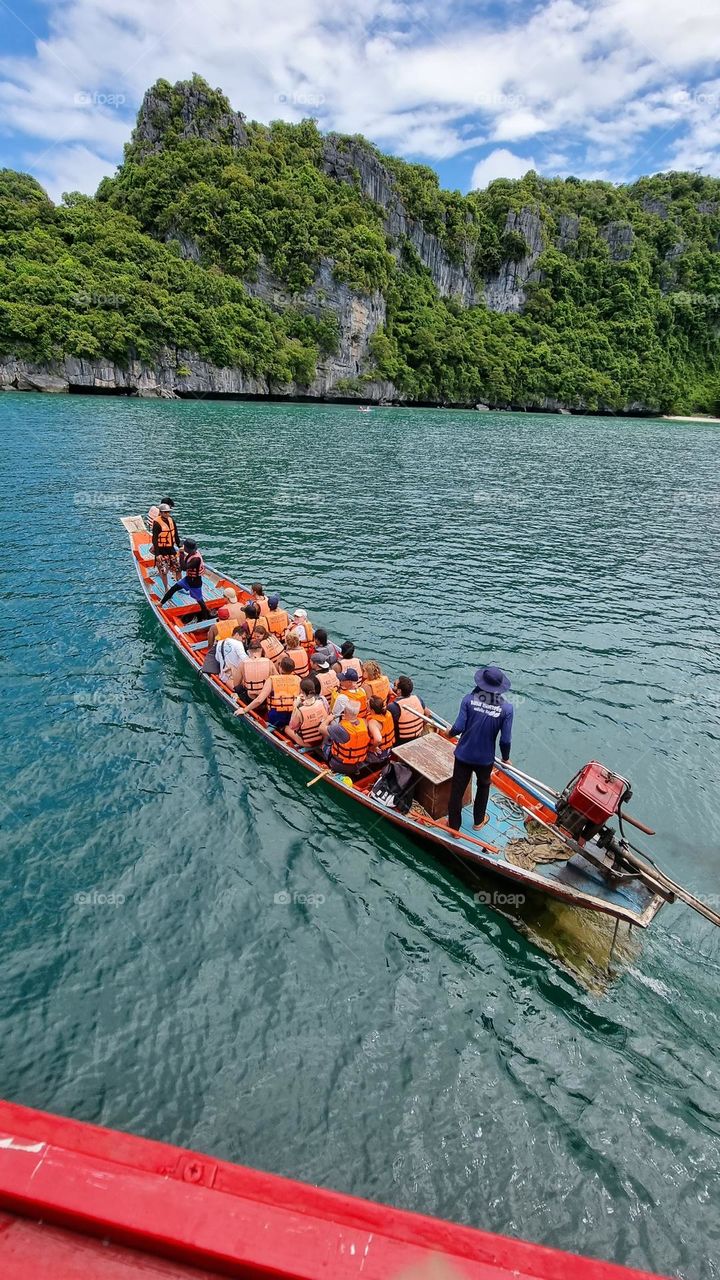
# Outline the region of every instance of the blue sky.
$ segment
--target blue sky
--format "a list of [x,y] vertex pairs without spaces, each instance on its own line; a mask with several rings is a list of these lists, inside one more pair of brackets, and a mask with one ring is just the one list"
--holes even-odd
[[322,128],[364,133],[383,149],[436,167],[443,185],[465,191],[499,177],[516,177],[532,167],[545,174],[599,177],[622,181],[667,168],[687,168],[720,175],[720,11],[717,0],[613,0],[486,3],[414,0],[355,0],[348,6],[325,0],[0,0],[0,164],[33,172],[56,199],[64,190],[92,191],[119,161],[144,89],[161,76],[174,81],[197,72],[226,91],[234,106],[256,120],[317,118]]

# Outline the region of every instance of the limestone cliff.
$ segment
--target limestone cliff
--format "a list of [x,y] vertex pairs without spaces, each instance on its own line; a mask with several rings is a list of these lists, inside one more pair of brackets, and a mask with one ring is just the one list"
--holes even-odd
[[[268,126],[246,121],[221,92],[196,77],[174,86],[161,80],[145,95],[123,164],[114,178],[104,180],[95,199],[56,208],[28,176],[0,170],[0,231],[18,258],[1,281],[0,387],[58,392],[77,389],[151,395],[258,395],[506,405],[543,408],[652,410],[678,396],[678,358],[689,363],[682,375],[697,402],[714,397],[717,295],[711,288],[720,238],[720,183],[691,174],[660,175],[623,187],[527,174],[521,181],[498,181],[468,196],[441,190],[431,169],[382,155],[363,138],[321,134],[313,121]],[[47,229],[42,255],[25,231],[35,223]],[[668,313],[665,300],[678,292],[693,300]],[[32,273],[24,272],[28,252],[38,255]],[[56,352],[56,359],[38,363],[42,352]]]

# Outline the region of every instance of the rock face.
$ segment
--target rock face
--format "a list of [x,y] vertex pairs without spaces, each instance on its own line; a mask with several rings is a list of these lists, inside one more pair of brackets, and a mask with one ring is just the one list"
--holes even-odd
[[[317,376],[309,386],[275,383],[271,380],[245,375],[240,368],[221,368],[204,361],[193,352],[164,350],[160,352],[157,363],[151,366],[133,360],[125,368],[103,359],[85,359],[67,356],[60,362],[41,366],[15,357],[0,359],[0,390],[68,391],[74,389],[111,393],[125,393],[145,398],[173,399],[181,396],[226,395],[323,399],[356,399],[364,401],[401,401],[405,398],[390,382],[379,380],[362,382],[361,388],[338,386],[344,366],[335,363],[337,356],[318,366]],[[347,377],[353,376],[348,368]]]
[[652,198],[648,196],[644,196],[641,203],[644,211],[655,215],[665,220],[668,216],[668,209],[666,204],[663,200]]
[[[126,394],[145,399],[170,399],[223,395],[265,398],[344,400],[351,399],[375,403],[403,403],[407,399],[390,381],[363,381],[361,392],[337,387],[336,368],[330,361],[325,367],[319,365],[317,377],[310,386],[275,383],[268,379],[246,376],[239,368],[222,368],[209,364],[190,351],[161,351],[156,365],[150,366],[134,360],[125,368],[101,359],[90,360],[67,356],[63,361],[42,366],[16,358],[0,358],[0,392],[25,390],[66,392],[76,390]],[[485,411],[495,408],[553,413],[584,412],[585,406],[581,399],[569,407],[557,399],[545,397],[534,403],[489,405],[469,402],[460,406]],[[661,412],[660,406],[631,402],[620,408],[602,407],[590,411],[610,414],[655,415]]]
[[391,172],[365,144],[331,135],[326,138],[321,163],[323,171],[337,181],[357,183],[365,196],[382,208],[385,230],[395,256],[399,258],[405,241],[410,243],[429,272],[441,297],[454,298],[464,305],[472,305],[481,299],[482,293],[473,281],[471,273],[473,250],[469,242],[462,261],[454,262],[436,236],[426,230],[422,223],[411,218],[396,189]]
[[247,133],[244,125],[245,115],[233,111],[224,95],[210,89],[200,77],[194,77],[191,81],[181,82],[173,87],[161,81],[144,95],[130,143],[130,151],[135,159],[142,160],[161,151],[171,133],[176,141],[199,138],[241,147],[247,143]]
[[564,251],[573,243],[578,240],[579,230],[579,218],[573,215],[561,214],[558,220],[558,225],[556,243],[557,247]]
[[333,274],[333,262],[323,258],[314,282],[308,289],[290,298],[282,281],[262,262],[254,278],[245,282],[248,292],[261,299],[277,310],[283,310],[290,304],[319,317],[331,312],[337,321],[339,336],[339,347],[337,352],[318,364],[318,371],[313,387],[321,388],[316,394],[329,395],[336,383],[355,379],[366,370],[370,354],[370,342],[375,331],[386,321],[386,304],[384,296],[379,291],[366,295],[354,293],[347,284],[337,281]]
[[520,233],[526,242],[528,252],[518,261],[506,261],[496,275],[489,278],[485,283],[484,296],[488,307],[493,311],[505,313],[520,311],[525,301],[525,284],[540,279],[540,274],[534,270],[535,263],[545,247],[541,219],[532,209],[524,208],[519,213],[509,210],[504,231]]
[[634,241],[634,233],[632,227],[628,224],[616,222],[610,222],[600,230],[600,236],[607,242],[612,261],[624,261],[630,258]]
[[24,369],[18,371],[15,383],[16,389],[22,391],[32,391],[52,394],[65,393],[69,392],[69,382],[62,374],[56,375],[41,370],[32,372]]

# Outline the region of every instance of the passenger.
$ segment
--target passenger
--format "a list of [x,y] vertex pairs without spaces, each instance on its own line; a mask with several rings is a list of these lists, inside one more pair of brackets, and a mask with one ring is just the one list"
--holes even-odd
[[319,692],[329,700],[333,692],[339,688],[339,682],[337,674],[332,670],[328,661],[320,658],[316,652],[311,658],[311,678],[317,679]]
[[289,724],[300,689],[300,679],[295,673],[292,660],[286,656],[281,659],[280,671],[269,677],[258,694],[247,706],[239,708],[235,714],[242,717],[247,711],[255,709],[267,701],[269,705],[267,715],[268,724],[283,729]]
[[233,587],[224,588],[223,594],[228,603],[226,607],[228,608],[230,617],[234,618],[241,621],[245,620],[243,605],[239,603],[237,593]]
[[240,624],[236,618],[232,617],[227,606],[223,606],[218,609],[215,622],[207,631],[208,648],[214,646],[217,642],[228,638],[234,635],[236,631],[240,632]]
[[227,638],[222,639],[216,643],[214,653],[215,659],[218,665],[220,678],[226,685],[234,690],[240,681],[242,668],[247,656],[245,648],[239,637],[239,632]]
[[359,685],[359,672],[351,667],[339,676],[339,689],[331,696],[330,703],[331,711],[336,718],[340,716],[344,707],[350,700],[359,706],[359,714],[364,716],[367,712],[368,702],[366,693]]
[[263,655],[261,641],[257,636],[253,636],[249,643],[247,656],[240,670],[236,691],[241,701],[247,704],[253,701],[276,672],[273,663]]
[[377,698],[386,703],[391,693],[391,686],[388,678],[383,672],[377,661],[370,660],[360,664],[362,671],[362,686],[366,693],[368,699]]
[[360,659],[355,656],[355,644],[349,640],[342,643],[340,651],[340,657],[334,665],[334,670],[339,674],[350,667],[358,668],[360,664]]
[[397,698],[388,707],[395,723],[397,745],[413,739],[421,735],[425,729],[425,720],[421,717],[425,710],[425,704],[413,691],[414,687],[411,679],[407,676],[399,676],[393,687]]
[[301,633],[291,628],[287,633],[285,643],[288,656],[292,659],[296,672],[302,679],[308,676],[310,671],[310,663],[307,652],[302,643]]
[[168,590],[168,575],[171,571],[177,583],[180,576],[180,568],[178,552],[179,546],[179,537],[176,523],[171,513],[170,506],[164,502],[157,509],[157,514],[151,525],[152,546],[155,559],[155,566],[162,582],[164,591]]
[[197,616],[201,619],[209,619],[211,615],[206,607],[203,595],[202,577],[205,567],[203,559],[196,542],[192,539],[185,539],[179,556],[180,570],[183,575],[177,583],[166,591],[160,603],[162,608],[178,591],[186,591],[199,606],[200,611]]
[[367,759],[367,764],[375,767],[386,763],[390,756],[392,748],[395,744],[395,724],[384,700],[378,697],[370,697],[368,707],[367,723],[371,741],[370,749]]
[[264,589],[261,583],[256,582],[251,585],[252,597],[253,601],[257,604],[260,611],[261,616],[267,615],[269,611],[269,602],[264,592]]
[[250,600],[242,607],[242,611],[244,618],[241,629],[243,641],[247,647],[250,640],[256,631],[261,625],[259,607],[255,601]]
[[473,809],[473,826],[478,831],[487,821],[486,810],[495,755],[495,745],[499,734],[501,755],[504,762],[509,762],[514,707],[501,696],[512,686],[510,680],[499,667],[490,666],[475,671],[475,687],[462,701],[457,717],[449,732],[451,736],[460,735],[455,751],[455,760],[446,826],[458,833],[461,826],[462,798],[474,772],[477,781]]
[[262,647],[263,654],[276,664],[285,651],[285,647],[282,641],[277,636],[269,634],[265,625],[263,625],[268,619],[263,619],[261,625],[258,626],[256,633]]
[[[146,522],[150,530],[152,530],[152,526],[158,515],[160,509],[160,505],[154,505],[149,508]],[[165,504],[171,512],[174,508],[175,504],[173,499],[169,497],[165,497],[160,500],[160,504]]]
[[316,628],[314,634],[315,647],[312,656],[317,656],[325,660],[331,665],[337,662],[341,656],[338,648],[333,642],[328,639],[327,631],[323,628]]
[[367,724],[360,716],[358,703],[349,699],[345,704],[339,721],[332,719],[326,727],[323,754],[331,770],[357,777],[367,757],[370,741],[370,737]]
[[315,749],[319,748],[323,741],[323,728],[328,718],[328,707],[325,699],[317,695],[312,677],[301,680],[300,686],[301,698],[292,715],[287,731],[289,737],[299,745]]
[[300,630],[302,637],[302,644],[311,650],[313,643],[313,628],[308,618],[307,611],[302,608],[298,608],[294,612],[290,625],[296,630]]
[[265,617],[265,622],[270,633],[282,640],[289,625],[289,616],[286,610],[279,608],[279,596],[275,594],[268,597],[268,611]]

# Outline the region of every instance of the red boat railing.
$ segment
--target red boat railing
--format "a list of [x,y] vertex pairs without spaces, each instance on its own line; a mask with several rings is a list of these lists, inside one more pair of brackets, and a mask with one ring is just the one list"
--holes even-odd
[[[535,1280],[650,1280],[643,1273],[384,1206],[256,1171],[207,1156],[0,1101],[0,1274],[4,1280],[67,1280],[71,1277],[190,1276],[224,1275],[307,1280]],[[152,1263],[147,1254],[173,1261]]]

